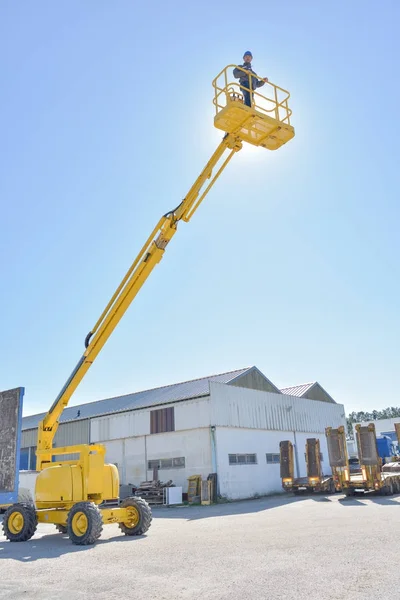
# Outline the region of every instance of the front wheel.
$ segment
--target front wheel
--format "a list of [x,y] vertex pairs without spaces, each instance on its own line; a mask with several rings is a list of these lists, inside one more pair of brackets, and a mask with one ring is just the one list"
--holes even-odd
[[152,512],[150,507],[146,501],[139,497],[128,497],[121,502],[120,506],[127,509],[129,520],[119,523],[119,527],[124,534],[128,536],[135,536],[142,535],[147,532],[151,525],[152,517]]
[[5,537],[12,542],[22,542],[31,539],[35,532],[37,527],[37,517],[35,509],[33,505],[26,504],[28,505],[18,503],[11,506],[5,512],[3,519],[3,529]]
[[334,494],[336,493],[336,489],[335,484],[333,480],[331,480],[329,484],[328,491],[329,494]]
[[67,532],[69,537],[73,544],[78,545],[90,545],[95,543],[100,536],[103,528],[102,514],[97,505],[91,502],[77,502],[71,509],[68,514],[67,523]]

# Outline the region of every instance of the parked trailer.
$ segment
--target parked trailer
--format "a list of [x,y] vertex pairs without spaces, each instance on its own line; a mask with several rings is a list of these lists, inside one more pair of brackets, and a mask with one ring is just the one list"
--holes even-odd
[[356,436],[360,468],[359,472],[355,473],[350,470],[347,452],[344,428],[335,429],[327,428],[326,432],[330,462],[335,480],[341,479],[342,488],[346,496],[352,496],[357,492],[373,492],[383,495],[389,495],[400,492],[400,462],[390,462],[382,468],[382,461],[378,452],[375,427],[372,423],[367,426],[356,425]]
[[324,476],[322,470],[319,440],[315,438],[310,438],[306,440],[306,454],[307,476],[294,478],[294,448],[292,443],[288,440],[280,442],[280,471],[283,489],[287,492],[293,492],[295,495],[306,492],[312,493],[317,492],[336,493],[336,488],[332,476]]

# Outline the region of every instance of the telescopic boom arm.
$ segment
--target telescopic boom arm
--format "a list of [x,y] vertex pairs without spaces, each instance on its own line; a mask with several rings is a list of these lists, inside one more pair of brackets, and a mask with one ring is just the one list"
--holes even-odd
[[[72,395],[135,297],[151,273],[153,269],[163,256],[166,247],[176,232],[178,223],[182,220],[188,222],[217,179],[228,164],[235,153],[242,149],[242,143],[239,137],[231,133],[227,133],[198,178],[178,207],[164,215],[159,221],[96,323],[87,336],[85,342],[85,351],[64,386],[46,415],[39,425],[38,436],[37,470],[41,470],[51,463],[53,440],[58,428],[60,416],[67,405]],[[214,171],[221,158],[225,155],[227,150],[230,150],[218,170]]]

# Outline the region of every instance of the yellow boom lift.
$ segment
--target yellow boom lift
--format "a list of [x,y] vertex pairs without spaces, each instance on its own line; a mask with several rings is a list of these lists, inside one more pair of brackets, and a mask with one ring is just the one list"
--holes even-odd
[[[161,260],[168,244],[176,232],[179,221],[188,222],[217,179],[235,154],[241,150],[243,142],[273,150],[277,149],[295,136],[290,121],[291,111],[288,105],[289,93],[272,83],[266,84],[268,95],[255,91],[251,108],[243,103],[243,90],[238,83],[230,80],[230,74],[235,65],[229,65],[213,80],[215,113],[214,125],[226,134],[196,181],[180,204],[162,216],[131,266],[98,320],[85,339],[85,349],[75,368],[39,426],[37,448],[37,476],[35,492],[35,506],[16,504],[9,507],[4,516],[3,529],[9,541],[26,541],[33,536],[38,522],[55,524],[59,531],[66,533],[74,544],[85,545],[95,543],[101,534],[103,524],[117,523],[125,535],[142,535],[150,528],[152,517],[150,507],[143,499],[134,496],[119,502],[119,476],[115,465],[105,463],[105,447],[99,444],[77,445],[69,447],[52,448],[61,415],[72,395],[126,311],[154,268]],[[61,460],[66,453],[76,455],[76,460]]]

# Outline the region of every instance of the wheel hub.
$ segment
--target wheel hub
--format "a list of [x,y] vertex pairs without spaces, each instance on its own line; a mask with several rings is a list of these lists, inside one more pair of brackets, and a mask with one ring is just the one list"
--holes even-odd
[[86,532],[88,528],[88,520],[86,516],[83,512],[78,512],[73,516],[72,523],[72,528],[75,535],[80,536],[84,535]]
[[24,518],[23,516],[20,512],[16,511],[12,513],[11,514],[8,521],[9,530],[14,534],[17,534],[21,532],[24,526]]
[[132,506],[130,506],[126,508],[126,509],[128,517],[128,521],[125,521],[125,525],[130,528],[134,528],[139,522],[140,518],[139,512],[136,507]]

